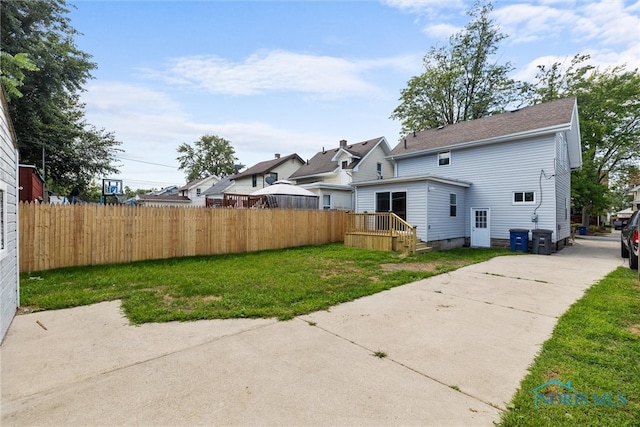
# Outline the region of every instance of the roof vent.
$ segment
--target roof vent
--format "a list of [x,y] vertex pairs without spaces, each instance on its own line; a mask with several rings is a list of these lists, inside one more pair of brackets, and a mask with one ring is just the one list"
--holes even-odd
[[440,130],[444,128],[445,126],[446,125],[442,125],[440,126],[436,129]]
[[278,153],[275,154],[275,159],[280,159],[281,155]]
[[346,147],[347,143],[347,140],[344,139],[340,141],[340,148],[342,148]]
[[520,109],[515,109],[513,110],[509,111],[512,113],[514,113],[520,111]]

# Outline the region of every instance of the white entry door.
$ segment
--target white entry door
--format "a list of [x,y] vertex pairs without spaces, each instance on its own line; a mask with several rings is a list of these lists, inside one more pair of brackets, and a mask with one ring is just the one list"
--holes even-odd
[[490,247],[490,209],[486,208],[471,208],[471,247]]

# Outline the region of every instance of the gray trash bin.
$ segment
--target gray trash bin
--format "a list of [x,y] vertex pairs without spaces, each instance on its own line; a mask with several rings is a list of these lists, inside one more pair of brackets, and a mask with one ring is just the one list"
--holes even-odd
[[552,251],[552,243],[551,241],[553,230],[541,229],[532,230],[532,253],[535,254],[550,255]]

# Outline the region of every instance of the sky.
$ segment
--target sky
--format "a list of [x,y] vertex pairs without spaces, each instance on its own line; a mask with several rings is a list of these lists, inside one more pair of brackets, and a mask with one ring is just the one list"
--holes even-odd
[[[230,141],[239,163],[249,167],[259,162],[294,153],[307,160],[320,150],[338,147],[341,139],[354,143],[384,136],[393,149],[400,137],[400,123],[390,118],[409,79],[423,72],[422,59],[431,47],[447,45],[449,37],[467,25],[473,0],[229,1],[211,0],[119,1],[69,0],[71,25],[82,34],[76,37],[76,45],[91,56],[97,67],[82,96],[88,123],[114,133],[124,151],[118,154],[120,173],[103,178],[122,179],[124,185],[137,190],[186,184],[185,172],[178,169],[177,148],[182,142],[192,145],[204,135],[216,135]],[[624,64],[630,70],[640,67],[640,0],[495,0],[492,18],[508,38],[501,42],[496,60],[500,63],[510,62],[515,67],[511,77],[532,82],[539,64],[568,63],[575,54],[591,54],[590,63],[603,69]]]

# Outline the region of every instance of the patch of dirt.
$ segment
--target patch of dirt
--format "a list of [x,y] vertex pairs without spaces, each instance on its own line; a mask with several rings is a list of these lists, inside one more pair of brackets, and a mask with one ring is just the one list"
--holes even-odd
[[21,315],[28,314],[36,312],[41,311],[40,309],[34,306],[22,306],[17,308],[16,315]]
[[636,325],[632,325],[628,326],[628,330],[635,335],[640,336],[640,324],[634,324]]
[[462,261],[449,261],[451,262],[437,263],[439,262],[407,263],[397,263],[381,264],[381,268],[385,271],[419,271],[434,272],[438,270],[443,267],[462,267],[468,265],[468,262]]
[[202,299],[202,301],[206,302],[213,301],[218,301],[222,300],[222,296],[218,295],[207,295],[209,296],[204,296]]

